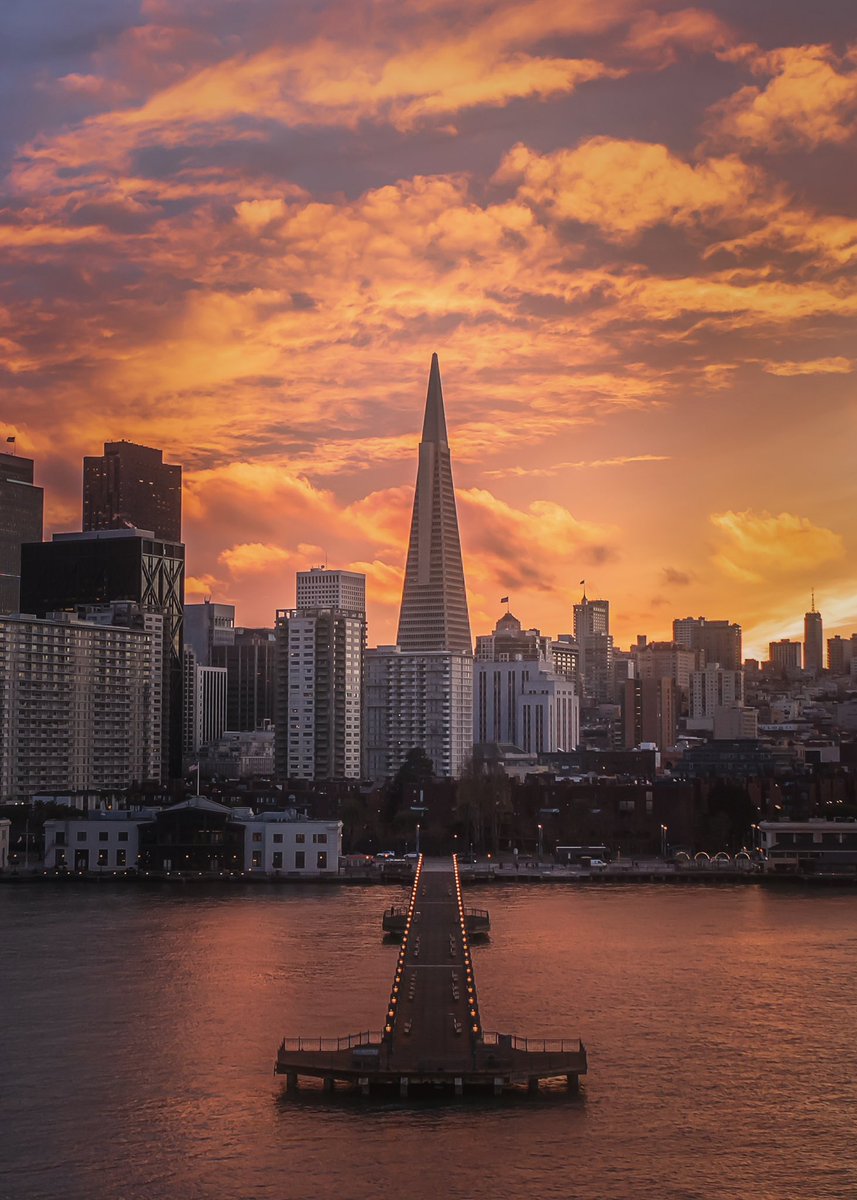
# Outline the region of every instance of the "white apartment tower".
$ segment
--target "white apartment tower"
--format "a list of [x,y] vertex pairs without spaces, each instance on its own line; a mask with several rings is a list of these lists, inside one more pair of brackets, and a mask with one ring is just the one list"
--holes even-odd
[[192,646],[185,644],[183,652],[183,751],[186,756],[196,756],[200,748],[219,739],[226,728],[227,698],[227,668],[206,665],[198,661],[196,653]]

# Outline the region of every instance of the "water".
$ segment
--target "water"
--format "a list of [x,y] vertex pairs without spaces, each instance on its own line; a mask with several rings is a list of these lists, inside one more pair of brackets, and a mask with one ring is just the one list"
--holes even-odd
[[282,1034],[334,1034],[379,1027],[395,956],[378,934],[382,909],[401,895],[389,889],[237,889],[226,892],[48,885],[0,887],[0,1131],[0,1196],[75,1200],[236,1197],[303,1199],[526,1197],[601,1200],[853,1198],[857,1193],[854,971],[857,946],[857,894],[753,887],[548,886],[469,889],[466,901],[492,910],[493,941],[474,952],[484,1027],[533,1035],[582,1035],[590,1052],[590,1073],[577,1099],[558,1090],[535,1097],[414,1103],[306,1093],[285,1098],[270,1071]]

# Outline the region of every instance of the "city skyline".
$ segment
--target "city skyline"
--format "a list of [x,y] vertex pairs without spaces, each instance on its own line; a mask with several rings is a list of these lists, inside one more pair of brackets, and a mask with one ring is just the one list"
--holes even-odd
[[726,0],[692,9],[669,3],[546,4],[388,5],[349,9],[336,0],[288,22],[271,6],[210,5],[194,14],[167,0],[125,1],[74,12],[56,4],[50,37],[44,13],[18,15],[6,84],[17,96],[4,132],[4,312],[2,431],[36,462],[36,482],[46,488],[46,534],[80,527],[80,460],[118,437],[157,447],[184,468],[189,597],[237,603],[244,625],[268,625],[276,607],[290,604],[293,573],[321,561],[368,574],[371,642],[394,640],[413,487],[414,423],[432,350],[443,366],[473,633],[492,629],[504,594],[524,621],[553,634],[568,631],[579,578],[612,603],[616,644],[669,636],[672,618],[698,615],[740,622],[748,656],[785,636],[799,638],[813,586],[827,636],[857,628],[852,561],[857,530],[849,449],[853,430],[853,296],[847,273],[855,251],[852,112],[857,93],[846,6],[761,2],[748,14]]

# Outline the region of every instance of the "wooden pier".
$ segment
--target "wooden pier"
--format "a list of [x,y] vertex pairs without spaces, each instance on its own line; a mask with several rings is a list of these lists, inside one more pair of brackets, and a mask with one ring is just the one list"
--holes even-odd
[[458,860],[419,860],[401,932],[401,943],[382,1029],[331,1039],[284,1038],[277,1055],[275,1073],[285,1075],[288,1088],[297,1088],[302,1077],[320,1079],[329,1091],[339,1082],[357,1086],[366,1094],[374,1086],[394,1087],[407,1096],[412,1088],[447,1086],[458,1095],[471,1088],[489,1089],[498,1094],[515,1085],[537,1090],[541,1080],[563,1078],[574,1091],[587,1069],[586,1049],[581,1041],[532,1039],[483,1031],[471,954],[468,915],[463,905]]

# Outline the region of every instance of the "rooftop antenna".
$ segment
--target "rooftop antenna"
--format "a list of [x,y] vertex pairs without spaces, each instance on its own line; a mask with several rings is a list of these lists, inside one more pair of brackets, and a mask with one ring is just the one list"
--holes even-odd
[[814,585],[811,592],[811,610],[813,613],[817,610],[815,608],[814,589]]

